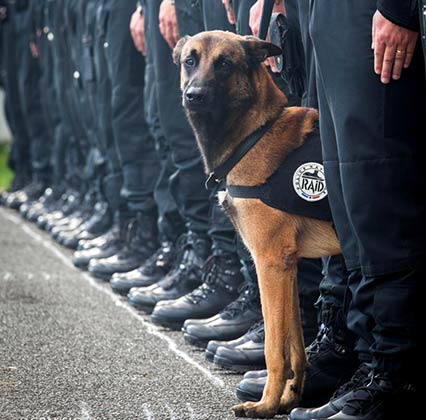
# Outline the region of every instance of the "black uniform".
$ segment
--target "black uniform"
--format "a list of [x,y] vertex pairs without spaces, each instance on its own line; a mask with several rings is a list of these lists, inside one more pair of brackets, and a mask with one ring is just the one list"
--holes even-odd
[[[361,338],[357,348],[367,356],[373,355],[376,368],[388,372],[408,364],[416,347],[416,294],[420,279],[420,264],[424,255],[424,204],[419,191],[424,191],[424,177],[421,173],[421,156],[416,152],[422,137],[422,118],[425,114],[425,78],[419,43],[410,67],[404,70],[400,79],[384,86],[373,70],[373,52],[371,48],[371,32],[372,18],[377,6],[377,1],[362,2],[346,0],[341,2],[315,1],[312,8],[311,33],[316,57],[318,90],[325,171],[333,216],[347,266],[351,273],[353,297],[348,322],[351,329]],[[379,10],[391,21],[414,30],[418,29],[418,17],[411,14],[413,2],[379,1]]]

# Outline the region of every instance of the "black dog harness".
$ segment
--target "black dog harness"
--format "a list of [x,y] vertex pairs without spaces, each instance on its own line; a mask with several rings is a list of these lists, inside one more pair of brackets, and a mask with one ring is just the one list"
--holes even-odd
[[[253,186],[227,185],[227,193],[234,198],[254,198],[259,199],[269,206],[290,213],[322,220],[332,221],[331,213],[328,200],[322,161],[322,153],[318,126],[314,131],[305,137],[303,145],[291,152],[276,171],[268,178],[264,184]],[[206,183],[206,187],[210,189],[224,182],[227,175],[232,169],[258,142],[275,122],[277,117],[251,134],[239,145],[228,159],[211,173]]]

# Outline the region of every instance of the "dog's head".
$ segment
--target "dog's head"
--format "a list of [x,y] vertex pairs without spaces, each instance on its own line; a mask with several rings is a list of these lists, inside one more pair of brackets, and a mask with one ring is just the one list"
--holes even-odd
[[193,113],[209,113],[218,116],[237,108],[243,108],[252,102],[256,89],[253,79],[253,71],[260,66],[267,57],[281,54],[281,49],[275,45],[252,36],[240,36],[229,32],[219,31],[211,31],[201,33],[191,37],[187,36],[181,39],[176,46],[173,54],[175,63],[179,65],[181,70],[181,87],[183,94],[183,104],[186,110]]

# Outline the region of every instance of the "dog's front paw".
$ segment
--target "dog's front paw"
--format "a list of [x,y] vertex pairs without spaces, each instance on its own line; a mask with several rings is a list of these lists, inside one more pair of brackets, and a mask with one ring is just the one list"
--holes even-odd
[[273,418],[278,411],[278,407],[271,407],[264,403],[260,402],[255,403],[253,402],[248,402],[240,404],[233,407],[232,409],[236,417],[257,418]]

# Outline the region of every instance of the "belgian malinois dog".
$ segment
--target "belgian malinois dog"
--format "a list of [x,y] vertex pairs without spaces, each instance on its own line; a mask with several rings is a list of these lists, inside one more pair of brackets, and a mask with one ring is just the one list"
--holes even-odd
[[[280,54],[281,50],[277,46],[254,37],[242,37],[229,32],[211,31],[180,39],[174,51],[174,60],[180,67],[184,107],[204,159],[207,174],[223,166],[246,139],[264,127],[261,138],[226,172],[226,186],[255,186],[263,184],[285,161],[287,156],[302,145],[308,135],[317,129],[318,115],[315,109],[296,107],[286,107],[287,98],[277,87],[263,63],[267,57]],[[298,404],[302,392],[307,362],[300,319],[297,280],[297,261],[299,257],[316,258],[340,253],[339,243],[331,222],[292,214],[266,205],[262,200],[250,198],[236,198],[226,192],[219,199],[249,250],[254,261],[258,277],[265,328],[265,353],[268,376],[262,399],[258,403],[249,402],[233,406],[236,416],[269,418],[278,413],[288,412]]]

